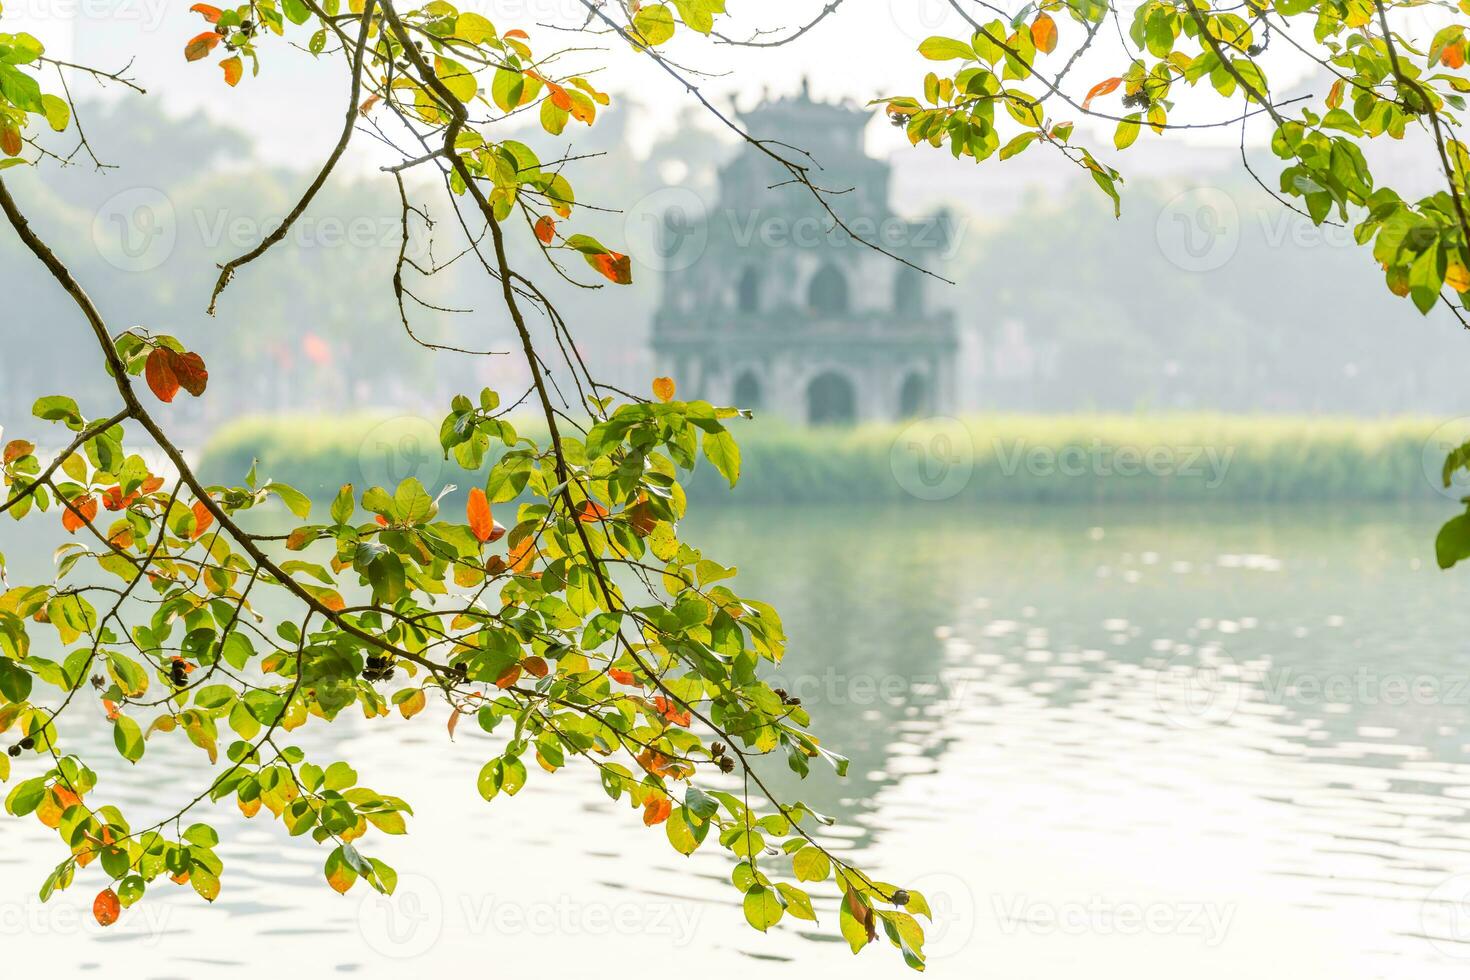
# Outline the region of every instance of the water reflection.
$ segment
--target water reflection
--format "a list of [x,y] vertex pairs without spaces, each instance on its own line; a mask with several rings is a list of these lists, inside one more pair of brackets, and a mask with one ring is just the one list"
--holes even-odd
[[[932,972],[942,975],[1238,976],[1243,970],[1298,976],[1449,976],[1470,959],[1470,846],[1466,842],[1470,618],[1457,577],[1432,567],[1433,513],[1006,510],[983,514],[940,507],[905,511],[852,508],[727,511],[688,529],[708,554],[739,563],[746,591],[780,607],[793,643],[778,682],[807,705],[828,745],[853,759],[849,778],[772,776],[841,820],[832,843],[876,863],[879,874],[925,888],[936,908]],[[35,822],[7,821],[0,865],[0,930],[36,964],[79,935],[87,957],[151,976],[244,972],[263,955],[302,957],[303,967],[397,976],[404,965],[442,967],[477,963],[590,971],[624,956],[695,963],[715,978],[827,965],[860,975],[896,975],[897,958],[807,943],[831,939],[832,895],[822,895],[823,930],[788,923],[766,938],[744,928],[723,858],[703,851],[685,860],[581,775],[532,776],[531,792],[487,806],[473,791],[474,774],[492,749],[467,725],[451,743],[439,718],[293,733],[304,748],[353,757],[364,781],[416,804],[411,836],[374,845],[404,876],[395,901],[331,894],[321,883],[322,851],[259,821],[225,818],[226,887],[215,910],[175,890],[134,910],[105,935],[56,911],[67,903],[85,912],[91,882],[43,907],[29,897],[59,853]],[[155,787],[114,765],[103,775],[106,792],[140,816],[158,812]],[[192,786],[206,779],[199,755],[182,740],[154,739],[147,752]],[[37,562],[6,528],[13,580],[24,581]]]

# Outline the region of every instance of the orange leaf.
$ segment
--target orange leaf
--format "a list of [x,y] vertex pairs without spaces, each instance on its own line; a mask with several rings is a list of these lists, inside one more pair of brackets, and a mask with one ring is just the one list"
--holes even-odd
[[381,97],[375,94],[366,99],[359,107],[359,113],[366,117],[376,105],[381,101]]
[[185,59],[191,62],[205,58],[222,39],[220,35],[213,31],[207,31],[196,36],[187,43],[185,50]]
[[530,656],[525,658],[521,661],[521,665],[526,672],[537,678],[545,678],[549,673],[549,666],[546,660],[539,656]]
[[195,12],[201,14],[208,23],[217,23],[222,15],[222,11],[218,8],[204,3],[197,3],[190,8],[190,12]]
[[632,280],[629,256],[615,252],[607,253],[590,256],[591,261],[600,273],[613,282],[619,284],[630,284]]
[[108,720],[116,720],[120,713],[117,705],[112,701],[104,699],[103,703]]
[[6,465],[23,456],[32,454],[36,448],[34,444],[24,440],[15,440],[6,445],[0,460]]
[[447,733],[452,741],[461,716],[461,711],[455,710],[451,712],[447,725]]
[[1045,53],[1050,53],[1055,48],[1057,41],[1057,28],[1054,20],[1047,14],[1043,12],[1038,14],[1031,26],[1031,34],[1034,45],[1039,50]]
[[532,538],[528,536],[510,550],[510,566],[514,571],[521,573],[529,570],[535,556],[534,543]]
[[150,353],[145,364],[144,376],[149,388],[158,399],[166,403],[171,402],[180,388],[180,382],[175,373],[173,364],[172,351],[159,346]]
[[655,796],[647,800],[644,805],[644,811],[643,822],[650,827],[663,822],[669,818],[672,810],[672,804],[667,796]]
[[16,157],[21,153],[23,145],[20,131],[8,122],[0,123],[0,149],[7,157]]
[[595,523],[605,519],[610,512],[595,501],[589,500],[584,502],[577,518],[584,523]]
[[495,681],[496,686],[502,689],[508,688],[514,685],[519,679],[523,668],[518,664],[512,664],[499,674]]
[[653,392],[662,402],[670,402],[674,398],[676,391],[676,382],[670,377],[658,377],[653,380],[652,387]]
[[214,522],[214,516],[202,501],[196,501],[193,505],[192,510],[195,520],[195,527],[191,539],[196,540],[202,536]]
[[1345,83],[1344,79],[1339,78],[1331,85],[1326,101],[1326,105],[1330,108],[1338,108],[1342,105]]
[[688,710],[680,710],[674,702],[662,696],[657,696],[654,700],[654,706],[661,715],[672,724],[687,727],[692,723],[692,713]]
[[1453,69],[1458,69],[1464,66],[1466,62],[1466,42],[1462,39],[1445,48],[1441,55],[1441,63]]
[[549,245],[553,240],[555,232],[556,222],[549,216],[543,216],[535,223],[535,233],[537,238],[544,244]]
[[610,678],[618,683],[629,686],[638,686],[633,674],[629,671],[617,668],[613,668],[608,671]]
[[529,40],[529,36],[525,31],[518,29],[513,29],[504,33],[504,37],[509,38],[513,37],[522,39]]
[[494,521],[490,505],[484,491],[479,488],[473,488],[470,493],[467,505],[467,514],[469,525],[476,539],[482,543],[496,540],[505,533],[505,529]]
[[98,923],[103,926],[109,926],[117,921],[121,910],[120,901],[115,891],[109,888],[99,893],[94,900],[93,913]]
[[94,520],[98,511],[98,502],[92,495],[85,495],[69,502],[65,507],[62,514],[62,525],[68,532],[73,533]]
[[1116,76],[1104,80],[1093,87],[1089,90],[1082,104],[1083,111],[1088,109],[1093,99],[1113,92],[1122,84],[1122,78]]
[[195,397],[201,396],[207,385],[209,375],[201,355],[192,352],[181,354],[170,351],[170,366],[180,386]]
[[228,85],[232,87],[236,86],[243,76],[243,63],[237,55],[224,60],[220,64],[224,74],[224,79]]

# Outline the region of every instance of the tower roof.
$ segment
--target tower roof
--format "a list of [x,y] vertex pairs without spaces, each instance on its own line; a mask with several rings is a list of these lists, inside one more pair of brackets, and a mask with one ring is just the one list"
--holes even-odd
[[819,131],[846,130],[855,135],[860,134],[872,117],[873,112],[849,100],[830,103],[813,99],[808,79],[803,77],[799,92],[774,99],[764,94],[760,103],[749,109],[735,111],[752,136],[758,139],[785,139],[797,146],[802,146],[802,138]]

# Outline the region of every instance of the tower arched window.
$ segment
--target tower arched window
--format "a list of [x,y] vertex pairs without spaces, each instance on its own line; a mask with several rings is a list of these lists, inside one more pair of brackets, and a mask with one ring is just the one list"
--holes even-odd
[[835,265],[828,263],[822,266],[813,277],[808,288],[808,306],[812,311],[822,315],[837,316],[846,314],[849,309],[849,296],[847,279]]
[[893,302],[893,309],[895,313],[915,315],[922,313],[922,285],[919,275],[914,269],[903,267],[898,272],[894,283]]
[[745,266],[742,271],[737,284],[737,310],[742,313],[757,313],[760,309],[760,273],[752,266]]
[[762,394],[760,381],[752,371],[746,371],[739,376],[735,383],[733,393],[733,403],[736,407],[755,410],[762,407]]

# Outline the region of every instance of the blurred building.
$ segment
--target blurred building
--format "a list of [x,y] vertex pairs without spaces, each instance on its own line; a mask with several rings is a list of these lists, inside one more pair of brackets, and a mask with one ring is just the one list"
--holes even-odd
[[671,375],[688,396],[767,412],[811,425],[905,418],[952,410],[955,401],[957,336],[953,313],[938,307],[928,295],[932,279],[920,269],[935,269],[950,244],[953,224],[945,212],[917,222],[898,217],[889,203],[890,167],[864,152],[864,130],[873,114],[855,104],[815,102],[804,85],[799,95],[763,102],[740,115],[746,131],[789,160],[810,165],[810,181],[827,192],[823,197],[851,232],[884,250],[853,240],[812,193],[758,146],[747,142],[720,171],[716,200],[695,207],[687,200],[663,213],[663,289],[652,332],[652,346],[662,372]]

